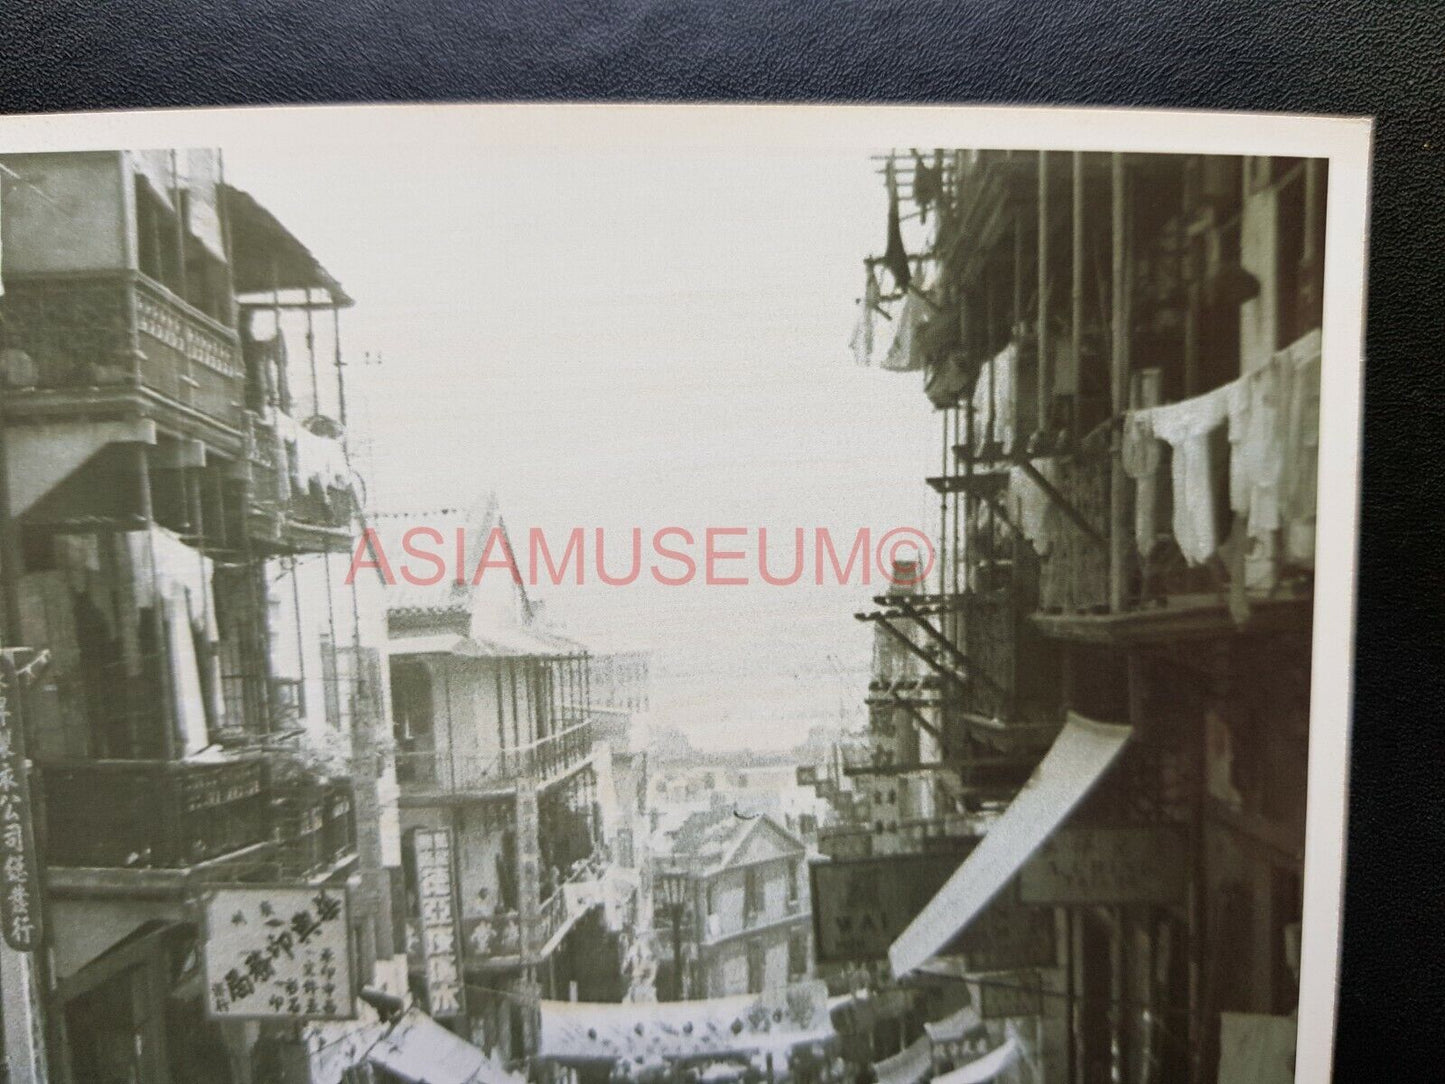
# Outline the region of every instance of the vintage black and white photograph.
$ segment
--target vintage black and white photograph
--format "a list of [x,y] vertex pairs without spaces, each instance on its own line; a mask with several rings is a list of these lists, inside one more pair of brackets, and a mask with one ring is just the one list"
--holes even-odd
[[7,1081],[66,1084],[1265,1084],[1328,1079],[1345,807],[1368,123],[1336,119],[1052,110],[457,106],[300,108],[0,120],[0,1000]]

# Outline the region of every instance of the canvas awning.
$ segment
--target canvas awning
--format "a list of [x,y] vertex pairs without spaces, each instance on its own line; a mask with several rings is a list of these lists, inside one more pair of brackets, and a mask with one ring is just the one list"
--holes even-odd
[[918,1084],[931,1076],[932,1064],[932,1045],[928,1035],[923,1035],[900,1052],[873,1065],[878,1084]]
[[506,1071],[489,1060],[482,1050],[460,1038],[417,1009],[412,1009],[370,1049],[368,1060],[410,1084],[522,1084],[522,1078]]
[[980,1058],[935,1078],[934,1084],[984,1084],[995,1079],[1018,1059],[1020,1052],[1018,1040],[1011,1036],[1002,1045]]
[[1131,734],[1131,727],[1094,722],[1071,712],[1067,722],[1048,752],[1005,812],[990,826],[983,839],[891,946],[888,957],[895,976],[912,972],[966,929],[1039,847],[1051,835],[1112,764]]
[[968,1036],[982,1026],[982,1020],[977,1010],[972,1005],[964,1007],[940,1020],[923,1024],[926,1037],[934,1044],[956,1043],[964,1041]]

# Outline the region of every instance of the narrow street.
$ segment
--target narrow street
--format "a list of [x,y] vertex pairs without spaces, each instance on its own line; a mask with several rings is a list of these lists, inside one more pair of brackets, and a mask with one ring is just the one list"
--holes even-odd
[[0,640],[0,990],[9,1081],[31,1084],[1244,1084],[1292,1080],[1299,1003],[1328,163],[1312,158],[914,147],[738,161],[704,150],[590,156],[511,150],[467,168],[334,150],[301,160],[279,148],[52,151],[0,155]]

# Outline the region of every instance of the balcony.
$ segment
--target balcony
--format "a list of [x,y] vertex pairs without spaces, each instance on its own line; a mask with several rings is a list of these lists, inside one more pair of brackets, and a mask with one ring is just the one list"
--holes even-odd
[[158,399],[179,409],[182,415],[198,417],[237,432],[243,428],[244,376],[237,334],[136,271],[61,276],[7,275],[0,311],[5,323],[6,379],[11,388],[49,394],[18,405],[39,412],[64,414],[76,401],[91,408],[99,400],[127,401],[143,391],[143,399]]
[[242,851],[271,839],[269,779],[266,764],[258,757],[217,762],[107,760],[44,764],[40,768],[46,820],[47,863],[62,867],[170,870],[184,869]]
[[310,432],[285,415],[275,414],[271,422],[252,414],[246,438],[246,451],[252,474],[250,521],[254,538],[271,541],[279,549],[313,552],[349,552],[354,542],[351,527],[357,505],[341,440]]
[[310,879],[333,871],[356,853],[356,836],[351,789],[346,783],[288,788],[273,798],[271,812],[277,859],[284,879]]
[[[1317,470],[1320,335],[1316,329],[1274,355],[1269,363],[1194,399],[1131,412],[1125,426],[1124,486],[1123,502],[1123,574],[1110,610],[1110,455],[1080,455],[1054,461],[1054,486],[1065,504],[1046,532],[1047,552],[1040,560],[1038,626],[1050,636],[1106,643],[1213,634],[1246,624],[1257,629],[1303,628],[1312,594]],[[1193,440],[1208,450],[1177,473],[1172,457]]]
[[592,723],[582,722],[528,745],[509,749],[487,756],[456,754],[447,750],[403,752],[396,755],[397,777],[405,795],[449,794],[457,796],[501,794],[511,790],[521,778],[540,784],[561,779],[590,761],[593,744]]

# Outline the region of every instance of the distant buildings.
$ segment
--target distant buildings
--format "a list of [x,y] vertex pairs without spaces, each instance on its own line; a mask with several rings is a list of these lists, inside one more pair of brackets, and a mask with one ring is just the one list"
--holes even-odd
[[[766,814],[745,815],[726,808],[691,814],[674,830],[661,832],[654,841],[651,872],[654,889],[654,929],[663,947],[658,989],[665,997],[699,999],[754,993],[782,987],[812,975],[810,919],[806,880],[806,849],[803,841]],[[683,974],[679,992],[676,964],[682,962]]]
[[[534,1008],[538,998],[620,1001],[627,990],[622,965],[637,923],[636,841],[645,786],[645,759],[631,750],[630,715],[645,704],[645,657],[606,658],[597,668],[585,647],[548,629],[524,588],[502,569],[471,585],[445,581],[423,586],[401,582],[388,590],[389,660],[406,879],[408,948],[415,985],[429,991],[434,1015],[440,1000],[477,1043],[507,1065],[521,1065],[536,1052]],[[459,527],[474,564],[495,532],[506,532],[494,501],[448,524],[426,515],[381,517],[376,539],[383,550],[400,553],[402,533],[419,523],[449,533]],[[440,953],[432,919],[436,904],[420,839],[430,848],[439,830],[451,844],[455,882],[442,894],[441,905],[455,909],[455,941]]]

